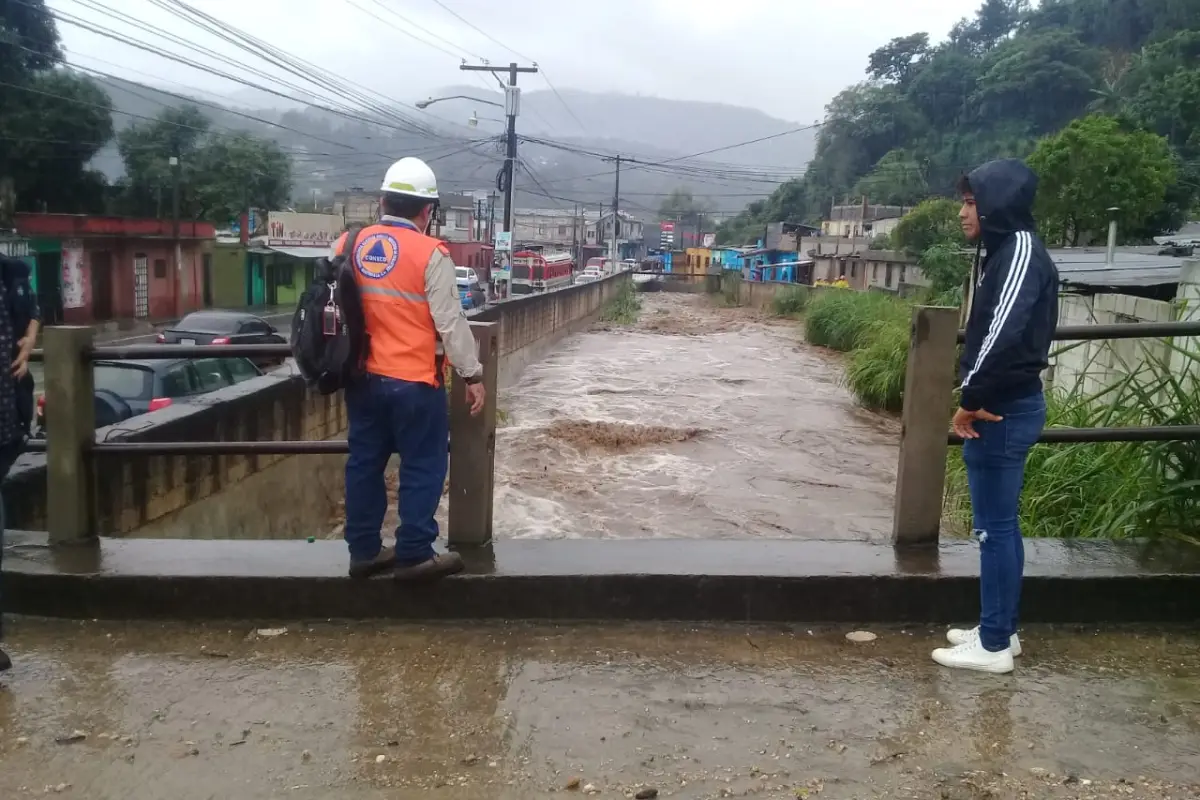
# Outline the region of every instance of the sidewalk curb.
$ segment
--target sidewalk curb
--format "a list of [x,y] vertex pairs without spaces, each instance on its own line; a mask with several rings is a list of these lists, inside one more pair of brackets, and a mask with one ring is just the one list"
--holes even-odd
[[[898,555],[890,545],[840,541],[600,540],[515,540],[461,552],[469,565],[466,574],[427,586],[398,585],[392,580],[353,581],[345,576],[346,546],[339,541],[103,539],[95,545],[51,550],[44,533],[12,532],[4,561],[5,609],[15,613],[85,619],[342,619],[667,620],[746,622],[966,623],[978,610],[978,549],[969,543],[948,543],[937,549]],[[1200,615],[1200,568],[1194,555],[1149,555],[1128,543],[1030,541],[1021,618],[1029,623],[1194,622]]]

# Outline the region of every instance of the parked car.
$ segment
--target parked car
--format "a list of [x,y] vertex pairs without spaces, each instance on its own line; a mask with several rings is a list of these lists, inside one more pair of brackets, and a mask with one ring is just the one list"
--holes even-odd
[[477,273],[474,269],[465,267],[456,267],[456,280],[462,307],[468,310],[484,306],[487,301],[487,295],[480,282]]
[[589,283],[601,279],[603,275],[602,267],[594,266],[587,266],[580,274],[576,276],[575,282],[580,284],[585,283]]
[[[188,314],[172,327],[157,335],[157,342],[167,344],[204,345],[219,345],[288,344],[287,340],[276,328],[260,317],[244,311],[218,310],[206,310]],[[281,363],[285,359],[280,357],[253,359],[260,367]]]
[[[262,371],[247,358],[203,358],[197,359],[95,361],[93,368],[96,422],[97,427],[107,426],[248,380],[263,375]],[[44,439],[46,430],[45,395],[38,397],[36,414],[37,436]]]

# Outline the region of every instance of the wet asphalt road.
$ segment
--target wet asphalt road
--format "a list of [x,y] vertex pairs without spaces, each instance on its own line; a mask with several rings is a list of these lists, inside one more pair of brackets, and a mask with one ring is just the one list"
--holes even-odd
[[103,800],[310,798],[449,798],[467,800],[587,795],[622,798],[653,787],[659,796],[697,800],[720,797],[993,800],[1028,798],[1193,798],[1200,792],[1200,637],[1193,633],[1026,629],[1027,652],[1012,677],[945,672],[927,659],[941,631],[874,627],[880,639],[864,646],[845,641],[845,631],[729,626],[408,626],[300,624],[258,635],[249,623],[201,627],[52,622],[16,619],[6,642],[17,668],[0,679],[0,798],[58,795]]

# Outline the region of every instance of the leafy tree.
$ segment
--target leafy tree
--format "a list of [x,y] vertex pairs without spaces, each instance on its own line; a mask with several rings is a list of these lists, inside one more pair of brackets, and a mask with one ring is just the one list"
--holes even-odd
[[825,213],[832,199],[855,193],[895,200],[921,191],[912,165],[918,164],[925,194],[950,195],[957,176],[985,161],[1002,157],[1027,158],[1041,139],[1089,113],[1102,112],[1119,118],[1130,131],[1140,125],[1166,137],[1175,154],[1180,177],[1160,198],[1160,205],[1139,222],[1129,219],[1122,229],[1139,238],[1175,224],[1195,203],[1200,181],[1200,130],[1197,73],[1200,68],[1200,3],[1195,0],[1042,0],[1035,5],[1031,0],[980,0],[976,13],[955,26],[946,42],[933,47],[922,33],[896,38],[872,54],[866,66],[867,82],[848,87],[830,102],[815,154],[802,180],[790,181],[722,227],[726,241],[753,239],[769,221],[813,222]]
[[[99,173],[87,169],[87,164],[112,136],[111,108],[108,96],[92,81],[73,72],[54,67],[61,56],[54,20],[41,0],[0,0],[0,84],[0,164],[0,198],[11,198],[16,210],[74,212],[102,210],[105,181]],[[0,201],[0,212],[9,206]]]
[[869,174],[860,179],[854,190],[855,194],[867,196],[871,202],[905,206],[913,205],[929,195],[929,190],[923,167],[908,151],[898,149],[890,152],[880,159]]
[[906,88],[906,95],[929,122],[932,128],[942,130],[955,127],[971,116],[972,107],[970,100],[981,73],[982,65],[979,60],[957,49],[944,47],[931,56],[913,77]]
[[1050,132],[1082,113],[1092,100],[1101,67],[1101,57],[1068,32],[1055,31],[1012,39],[998,47],[985,59],[974,100],[982,117],[1025,118],[1034,133]]
[[179,159],[181,216],[191,219],[205,219],[219,224],[228,222],[249,205],[260,208],[279,208],[287,203],[291,187],[291,162],[275,142],[243,133],[212,132],[209,120],[195,106],[163,109],[156,120],[136,124],[120,133],[118,147],[125,165],[124,202],[128,213],[164,217],[171,211],[175,177],[170,161],[173,156]]
[[1177,165],[1167,142],[1163,137],[1142,130],[1125,130],[1115,118],[1093,114],[1072,123],[1060,133],[1042,140],[1028,161],[1040,178],[1037,205],[1038,219],[1050,238],[1073,246],[1093,238],[1101,238],[1108,225],[1110,208],[1117,208],[1119,230],[1139,229],[1162,205],[1167,188],[1177,179]]
[[946,198],[937,198],[924,201],[907,214],[898,224],[891,234],[892,245],[914,256],[919,256],[933,246],[940,244],[949,244],[956,248],[966,247],[966,241],[962,233],[959,218],[960,203]]
[[922,273],[930,282],[934,294],[949,292],[962,287],[970,274],[971,260],[970,252],[958,244],[948,241],[942,241],[931,246],[920,254],[919,265]]
[[930,49],[928,33],[923,32],[893,39],[886,45],[873,52],[869,57],[868,75],[879,81],[905,82],[916,65],[928,54]]
[[661,203],[658,212],[660,220],[677,220],[686,225],[690,224],[694,225],[701,214],[708,213],[709,207],[705,203],[696,200],[691,191],[685,188],[675,188]]

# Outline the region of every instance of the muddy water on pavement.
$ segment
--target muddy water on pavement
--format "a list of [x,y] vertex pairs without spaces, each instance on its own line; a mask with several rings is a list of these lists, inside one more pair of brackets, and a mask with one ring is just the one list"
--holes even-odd
[[874,644],[851,645],[841,630],[651,625],[598,627],[298,625],[256,636],[253,627],[74,624],[17,619],[6,642],[17,667],[0,678],[0,797],[10,800],[52,794],[100,800],[447,798],[469,800],[565,796],[573,777],[607,797],[627,797],[647,787],[681,800],[722,797],[995,800],[1026,798],[1194,798],[1200,790],[1200,641],[1192,634],[1026,630],[1027,651],[1014,675],[1001,677],[943,671],[927,659],[941,631],[878,628]]
[[643,308],[637,325],[596,330],[569,338],[552,355],[528,367],[519,383],[500,397],[507,424],[498,432],[495,524],[497,537],[745,537],[880,538],[889,531],[899,427],[892,421],[858,408],[841,384],[841,364],[836,356],[804,344],[797,326],[758,318],[744,310],[717,308],[705,295],[642,294]]

